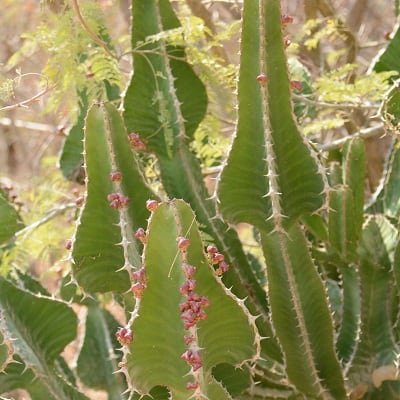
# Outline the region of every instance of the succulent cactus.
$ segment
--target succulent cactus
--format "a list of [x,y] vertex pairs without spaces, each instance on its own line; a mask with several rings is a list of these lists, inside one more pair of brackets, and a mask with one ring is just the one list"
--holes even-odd
[[[0,392],[24,387],[34,399],[85,399],[81,385],[108,392],[108,399],[313,399],[397,399],[400,395],[398,363],[400,264],[397,222],[400,208],[398,203],[399,147],[394,143],[380,189],[370,204],[364,205],[365,147],[361,138],[347,141],[339,164],[331,172],[299,129],[293,112],[292,91],[302,87],[291,83],[287,66],[285,28],[291,18],[282,16],[278,0],[244,1],[241,37],[241,54],[237,95],[238,109],[235,136],[218,179],[214,196],[208,195],[199,162],[189,145],[207,109],[207,90],[185,59],[185,48],[166,42],[161,33],[181,26],[168,0],[133,0],[132,9],[133,75],[118,110],[112,103],[83,104],[81,116],[62,156],[68,175],[81,164],[80,146],[70,144],[83,132],[83,161],[86,191],[70,246],[72,270],[62,289],[62,301],[52,298],[28,276],[0,278]],[[253,227],[266,262],[262,267],[263,280],[234,228],[241,222]],[[18,229],[19,219],[13,207],[0,195],[0,221],[9,221],[0,230],[0,241],[9,240]],[[163,190],[157,192],[147,183],[141,159],[149,153],[157,160]],[[105,308],[102,296],[110,294],[125,311],[126,322],[122,327]],[[62,349],[76,337],[79,343],[75,370],[61,358]],[[79,322],[85,332],[77,333],[78,321],[69,301],[80,304],[87,313]]]

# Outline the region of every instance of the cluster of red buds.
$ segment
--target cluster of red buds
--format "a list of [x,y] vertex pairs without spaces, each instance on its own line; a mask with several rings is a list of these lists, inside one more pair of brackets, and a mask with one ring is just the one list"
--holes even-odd
[[121,172],[117,171],[115,171],[110,173],[110,177],[111,181],[116,182],[117,182],[121,181],[122,177],[122,176]]
[[199,352],[194,350],[188,349],[181,355],[181,359],[187,362],[192,367],[193,371],[194,372],[201,368],[203,366],[203,362]]
[[144,244],[146,243],[146,234],[145,230],[141,227],[137,229],[134,236],[135,236],[136,240],[137,239]]
[[219,276],[228,271],[229,267],[229,265],[225,262],[223,254],[219,253],[217,248],[213,245],[209,245],[207,248],[207,254],[209,262],[213,265],[214,265],[218,264],[218,268],[216,270],[216,274]]
[[133,149],[140,151],[144,151],[146,148],[145,144],[143,142],[140,137],[137,133],[131,132],[128,137],[129,139],[130,144]]
[[133,333],[131,329],[127,328],[123,327],[125,328],[119,328],[115,335],[117,339],[122,346],[128,345],[132,342],[133,338]]
[[107,199],[111,208],[118,209],[120,209],[128,205],[129,201],[129,198],[121,194],[117,193],[112,193],[107,196]]
[[288,25],[293,23],[294,19],[292,16],[285,14],[284,13],[281,17],[281,23],[283,28],[284,28]]
[[[185,344],[190,347],[181,355],[181,359],[187,362],[191,366],[193,373],[203,366],[203,362],[199,351],[196,345],[196,331],[192,330],[198,322],[207,318],[207,315],[203,308],[210,306],[210,302],[208,298],[195,292],[197,282],[194,278],[194,276],[197,271],[196,267],[186,262],[186,257],[187,249],[190,245],[190,240],[187,238],[179,235],[177,239],[178,248],[182,255],[183,261],[183,271],[186,279],[180,287],[179,290],[180,294],[185,296],[185,300],[180,306],[181,318],[184,324],[184,329],[189,332],[184,337]],[[186,386],[188,390],[196,390],[199,386],[198,382],[189,382]]]
[[198,389],[199,385],[197,382],[190,382],[186,385],[186,389],[189,390],[194,390]]
[[[294,19],[293,18],[292,16],[285,14],[281,16],[281,24],[283,29],[284,29],[288,26],[286,25],[292,24]],[[284,40],[284,45],[286,49],[291,44],[291,40],[287,37],[285,37]]]
[[180,236],[178,236],[176,240],[178,245],[178,248],[181,252],[186,253],[186,250],[187,248],[190,244],[190,240],[187,238]]
[[290,82],[291,86],[291,88],[295,90],[300,92],[301,91],[303,87],[301,82],[297,80],[294,80]]
[[[180,304],[181,318],[183,320],[185,329],[188,330],[196,325],[199,321],[207,318],[207,315],[203,309],[205,307],[209,307],[210,303],[207,297],[203,296],[193,292],[189,292],[187,295],[187,298],[185,302]],[[185,341],[187,344],[191,342],[190,338],[190,337],[185,337]],[[183,292],[187,290],[186,288]]]
[[151,212],[156,210],[155,209],[159,206],[159,202],[156,200],[150,199],[146,201],[146,206],[147,210]]
[[131,290],[133,294],[136,299],[141,298],[146,287],[146,280],[145,271],[143,267],[133,272],[131,276],[133,283],[131,287]]

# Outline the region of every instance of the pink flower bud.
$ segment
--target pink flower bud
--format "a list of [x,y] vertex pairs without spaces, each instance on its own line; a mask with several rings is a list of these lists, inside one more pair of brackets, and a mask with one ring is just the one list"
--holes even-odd
[[285,27],[289,24],[293,23],[294,20],[292,16],[284,14],[283,16],[282,14],[281,21],[281,25],[282,23],[283,27]]
[[185,263],[183,267],[186,278],[190,279],[191,278],[192,278],[197,269],[197,268],[193,266]]
[[178,248],[181,250],[185,250],[190,244],[190,240],[187,238],[180,236],[177,238]]
[[141,298],[146,287],[142,282],[137,282],[131,286],[131,290],[135,298]]
[[78,207],[82,206],[84,202],[84,197],[82,196],[80,196],[76,198],[75,203],[77,207]]
[[213,246],[214,245],[209,245],[207,248],[207,253],[212,254],[214,254],[218,252],[218,251],[217,247]]
[[132,132],[128,136],[131,147],[136,150],[143,151],[147,148],[146,147],[145,145],[140,138],[141,137],[137,134]]
[[198,389],[199,386],[197,382],[189,382],[188,384],[187,382],[186,389],[189,390],[194,390]]
[[215,264],[219,263],[223,261],[224,261],[224,257],[223,254],[219,253],[215,253],[212,258],[212,263]]
[[138,282],[145,283],[146,281],[145,273],[145,269],[143,267],[133,272],[132,275],[131,274],[133,280]]
[[297,91],[301,91],[303,87],[302,88],[302,83],[300,81],[294,80],[289,84],[291,84],[291,88]]
[[152,200],[150,199],[146,201],[146,208],[151,212],[156,210],[159,205],[159,202],[156,200]]
[[122,177],[122,174],[120,172],[116,171],[117,172],[112,172],[110,173],[110,177],[111,181],[116,182],[117,182],[121,181]]
[[120,344],[124,346],[129,344],[132,342],[133,338],[133,333],[131,329],[127,328],[120,328],[115,334],[116,337]]
[[223,261],[219,263],[219,266],[216,271],[217,275],[219,275],[219,276],[223,274],[229,270],[229,265],[224,261]]
[[284,45],[286,48],[289,47],[292,42],[291,41],[289,38],[285,38],[284,41]]
[[256,79],[260,84],[264,84],[266,83],[268,79],[266,75],[262,73],[263,74],[259,74],[256,78]]
[[139,240],[144,244],[146,243],[146,234],[143,228],[139,227],[135,233],[135,238]]

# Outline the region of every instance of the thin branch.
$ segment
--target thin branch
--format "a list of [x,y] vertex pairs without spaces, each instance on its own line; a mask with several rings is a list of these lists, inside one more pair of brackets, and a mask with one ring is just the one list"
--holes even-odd
[[347,141],[352,139],[357,138],[365,139],[377,136],[381,136],[385,134],[385,129],[383,124],[380,124],[369,128],[363,129],[353,134],[333,141],[328,143],[319,145],[318,148],[320,152],[329,151],[341,148]]
[[104,49],[104,50],[111,58],[118,59],[118,57],[111,52],[108,47],[106,43],[94,33],[86,23],[81,13],[77,0],[72,0],[72,4],[75,11],[78,19],[82,27],[88,34],[98,45]]
[[293,92],[292,97],[297,100],[302,101],[308,104],[318,106],[337,109],[344,109],[348,108],[353,109],[375,110],[379,109],[379,105],[365,105],[354,103],[332,103],[315,100],[309,98],[303,95],[299,95],[294,93]]
[[[0,111],[11,111],[20,108],[26,108],[31,104],[37,101],[38,101],[38,99],[46,94],[53,89],[57,85],[55,84],[51,86],[48,85],[47,78],[46,80],[46,87],[42,90],[33,96],[25,100],[8,106],[2,107],[1,106]],[[30,75],[34,75],[43,77],[43,75],[36,73],[26,73],[21,75],[16,79],[19,79]]]
[[13,239],[17,239],[22,236],[30,233],[36,229],[50,221],[54,218],[68,210],[77,207],[76,202],[72,202],[60,206],[60,207],[52,209],[39,220],[29,225],[15,233]]
[[9,118],[0,118],[0,125],[5,126],[14,126],[18,128],[22,128],[37,131],[51,133],[55,133],[57,129],[53,126],[46,124],[38,123],[29,121],[17,120],[13,120]]

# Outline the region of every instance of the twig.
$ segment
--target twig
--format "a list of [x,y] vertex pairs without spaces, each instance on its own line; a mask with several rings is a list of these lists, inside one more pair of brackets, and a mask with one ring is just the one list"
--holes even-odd
[[50,210],[44,217],[37,221],[29,225],[15,233],[13,239],[17,239],[25,234],[29,233],[41,226],[45,224],[57,216],[64,213],[65,211],[69,209],[75,208],[77,207],[76,202],[72,202],[60,206],[60,207]]
[[[50,91],[57,85],[55,84],[49,87],[48,82],[46,78],[46,87],[35,95],[25,100],[8,106],[2,107],[1,106],[0,111],[9,111],[14,110],[18,108],[26,108],[31,104],[35,102],[41,97],[43,96]],[[18,79],[28,76],[33,75],[39,76],[43,77],[43,75],[36,73],[26,73],[19,76],[18,75]]]
[[0,125],[5,126],[14,126],[18,128],[22,128],[37,131],[45,132],[50,133],[54,133],[56,132],[56,128],[50,125],[28,121],[18,120],[13,120],[9,118],[0,118]]
[[330,108],[339,109],[343,109],[347,108],[354,109],[375,110],[379,109],[379,105],[365,105],[354,103],[331,103],[322,101],[314,100],[311,99],[303,95],[293,94],[292,93],[292,97],[297,100],[302,101],[308,104],[313,105]]
[[318,148],[320,152],[329,151],[341,148],[347,141],[352,139],[357,138],[365,139],[385,134],[385,129],[383,124],[380,124],[369,128],[363,129],[353,134],[333,141],[329,143],[319,145]]
[[86,23],[80,11],[79,5],[77,0],[72,0],[72,4],[76,13],[77,17],[83,28],[96,43],[103,48],[106,53],[111,57],[115,59],[119,58],[111,52],[108,47],[106,43],[95,34]]

